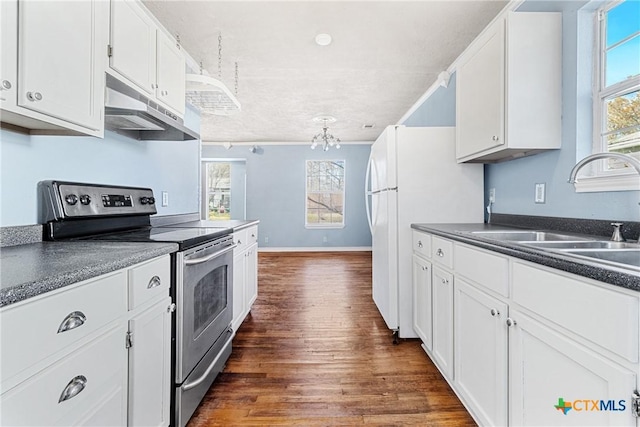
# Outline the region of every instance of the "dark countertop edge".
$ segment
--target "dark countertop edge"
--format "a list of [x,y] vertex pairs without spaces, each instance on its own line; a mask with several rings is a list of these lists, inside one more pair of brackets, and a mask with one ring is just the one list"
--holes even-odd
[[533,248],[526,247],[505,241],[488,240],[454,232],[457,231],[494,230],[524,230],[521,228],[480,224],[411,224],[411,228],[493,251],[538,264],[564,271],[598,281],[640,292],[640,275],[635,275],[631,272],[626,272],[611,266],[597,266],[592,263],[575,258],[548,251],[537,250]]
[[117,271],[164,255],[168,255],[178,251],[178,245],[173,243],[150,243],[134,255],[129,255],[122,259],[116,262],[105,263],[78,268],[61,274],[57,274],[46,279],[26,282],[7,288],[0,289],[0,308],[4,307],[59,289],[84,281]]

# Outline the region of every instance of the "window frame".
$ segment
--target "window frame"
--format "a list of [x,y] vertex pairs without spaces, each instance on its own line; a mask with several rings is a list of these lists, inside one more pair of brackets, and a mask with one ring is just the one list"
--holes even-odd
[[[346,174],[347,164],[346,159],[305,159],[305,185],[304,212],[304,221],[306,229],[343,229],[346,224]],[[308,166],[310,162],[342,162],[344,170],[343,178],[342,201],[342,221],[340,224],[336,223],[321,224],[317,223],[308,223],[308,197],[309,193],[308,182],[308,172],[309,168]],[[319,193],[332,194],[337,192],[326,191],[320,192],[312,192],[314,193]]]
[[[612,97],[625,95],[640,89],[640,76],[635,76],[605,88],[606,58],[606,15],[609,11],[623,2],[623,0],[616,0],[608,2],[596,10],[594,15],[593,80],[592,96],[593,102],[593,121],[591,154],[608,152],[605,133],[606,119],[606,100]],[[606,170],[603,161],[598,161],[590,163],[585,169],[587,174],[581,177],[575,184],[576,192],[590,192],[640,190],[640,180],[632,168],[626,171],[616,170]]]

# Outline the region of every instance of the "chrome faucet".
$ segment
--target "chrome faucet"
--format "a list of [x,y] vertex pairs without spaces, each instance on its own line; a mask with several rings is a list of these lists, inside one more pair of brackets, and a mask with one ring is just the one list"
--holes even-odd
[[627,240],[623,237],[621,230],[622,223],[616,222],[618,223],[611,223],[611,224],[614,228],[613,234],[610,240],[612,241],[619,242],[623,242]]
[[597,153],[586,157],[581,160],[572,168],[568,182],[568,183],[573,184],[577,182],[576,176],[579,170],[586,164],[596,160],[610,158],[621,160],[634,168],[640,175],[640,161],[630,156],[624,154],[612,152],[604,152],[602,153]]

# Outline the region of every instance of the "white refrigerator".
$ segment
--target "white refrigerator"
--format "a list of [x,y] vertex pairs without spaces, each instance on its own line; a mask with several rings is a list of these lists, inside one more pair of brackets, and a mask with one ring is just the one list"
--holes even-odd
[[372,235],[373,261],[373,299],[389,329],[393,330],[396,337],[405,338],[418,338],[413,329],[412,286],[412,223],[482,223],[484,218],[483,209],[483,164],[457,164],[455,156],[455,127],[432,127],[428,128],[388,126],[371,147],[365,187],[368,219]]

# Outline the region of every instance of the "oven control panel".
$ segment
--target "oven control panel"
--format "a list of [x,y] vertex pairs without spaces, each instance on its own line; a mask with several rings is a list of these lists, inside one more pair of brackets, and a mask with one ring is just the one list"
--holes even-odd
[[57,211],[56,216],[60,218],[73,218],[82,217],[128,215],[149,215],[157,213],[153,191],[148,188],[109,186],[94,184],[87,184],[51,181],[43,183],[46,191]]

